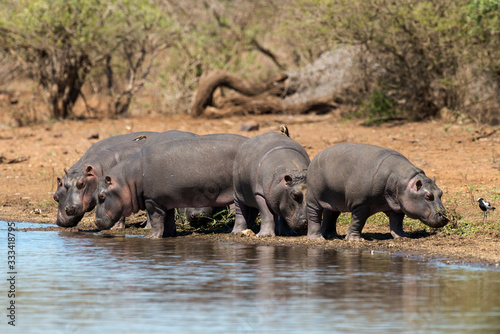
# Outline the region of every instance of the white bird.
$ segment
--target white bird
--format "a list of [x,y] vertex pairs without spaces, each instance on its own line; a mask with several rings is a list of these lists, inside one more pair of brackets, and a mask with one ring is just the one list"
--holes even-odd
[[482,198],[478,198],[477,203],[478,201],[480,209],[484,212],[483,220],[483,224],[485,220],[488,212],[490,211],[494,211],[496,209],[488,202],[487,202]]

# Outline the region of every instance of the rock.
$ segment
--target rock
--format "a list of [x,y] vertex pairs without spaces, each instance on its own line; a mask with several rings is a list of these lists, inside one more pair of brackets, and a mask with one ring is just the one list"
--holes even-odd
[[240,131],[255,131],[259,129],[259,123],[255,121],[250,121],[243,123],[241,127]]
[[255,234],[251,229],[247,229],[240,232],[240,236],[243,237],[254,237],[255,235]]

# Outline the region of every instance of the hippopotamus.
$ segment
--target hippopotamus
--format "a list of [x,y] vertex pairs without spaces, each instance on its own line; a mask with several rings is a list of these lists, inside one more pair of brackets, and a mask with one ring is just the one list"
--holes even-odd
[[67,172],[64,178],[64,188],[66,192],[64,200],[59,199],[59,210],[58,214],[57,225],[65,227],[71,227],[77,225],[85,213],[91,211],[95,206],[95,202],[93,194],[97,186],[98,178],[102,176],[106,171],[121,161],[136,153],[142,149],[158,142],[168,142],[169,140],[196,136],[194,133],[172,130],[161,133],[151,132],[139,132],[131,134],[116,136],[121,138],[114,138],[115,145],[107,147],[100,146],[102,149],[98,151],[94,149],[92,154],[87,153],[71,168]]
[[292,229],[301,229],[307,227],[306,205],[306,174],[310,159],[304,148],[294,140],[282,134],[270,132],[259,135],[248,140],[240,147],[234,163],[233,178],[235,193],[235,224],[231,233],[237,234],[248,228],[248,224],[253,222],[259,211],[261,216],[261,226],[257,237],[276,236],[276,226],[283,230],[277,234],[289,234]]
[[234,159],[238,149],[247,137],[230,134],[215,134],[201,136],[151,145],[118,164],[106,172],[99,180],[95,194],[97,202],[95,224],[100,229],[110,229],[122,216],[126,217],[141,210],[146,210],[152,226],[147,238],[158,238],[176,235],[174,208],[227,206],[234,201],[233,179],[232,175]]
[[57,177],[57,188],[53,196],[54,200],[59,203],[58,206],[58,211],[56,221],[57,225],[64,227],[69,227],[76,226],[83,217],[84,213],[77,215],[70,216],[65,213],[67,191],[66,186],[69,187],[68,178],[68,173],[70,173],[81,168],[81,164],[89,158],[98,153],[99,151],[107,149],[124,142],[132,141],[137,138],[153,138],[158,132],[144,131],[127,134],[114,136],[100,140],[91,146],[69,170],[65,170],[65,175],[62,177]]
[[345,240],[362,240],[361,231],[368,217],[378,212],[384,212],[389,218],[390,231],[393,238],[408,237],[403,230],[403,219],[405,215],[411,218],[420,220],[425,224],[434,228],[445,226],[448,222],[445,209],[441,200],[443,192],[421,169],[416,167],[400,153],[391,149],[376,146],[352,143],[342,143],[324,149],[314,157],[308,169],[307,188],[308,238],[313,239],[331,238],[336,236],[336,221],[341,212],[353,212]]

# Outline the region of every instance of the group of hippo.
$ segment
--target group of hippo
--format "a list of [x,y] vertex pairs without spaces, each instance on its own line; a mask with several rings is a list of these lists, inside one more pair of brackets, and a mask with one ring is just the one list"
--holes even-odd
[[139,132],[115,136],[97,142],[58,180],[54,199],[58,202],[57,225],[64,227],[75,227],[86,213],[96,208],[95,224],[100,229],[109,229],[118,224],[123,224],[124,218],[141,210],[147,212],[147,222],[151,229],[147,237],[156,238],[175,236],[175,208],[203,208],[222,207],[235,203],[235,222],[232,233],[239,234],[253,224],[260,212],[261,223],[258,237],[293,234],[297,230],[307,229],[309,239],[328,239],[337,237],[336,221],[341,212],[353,212],[346,240],[363,240],[361,232],[368,217],[378,212],[384,212],[389,218],[391,235],[395,238],[407,236],[403,230],[403,219],[405,214],[435,228],[444,226],[448,221],[441,199],[442,192],[431,179],[399,153],[391,149],[355,143],[344,143],[331,146],[318,153],[311,162],[303,146],[283,133],[269,132],[250,138],[233,134],[219,134],[199,135],[193,133],[173,130],[164,132]]

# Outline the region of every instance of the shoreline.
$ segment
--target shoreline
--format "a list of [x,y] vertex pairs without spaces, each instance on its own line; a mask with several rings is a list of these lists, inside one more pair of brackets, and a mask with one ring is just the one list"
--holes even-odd
[[[500,268],[500,243],[497,236],[484,233],[465,236],[450,234],[438,229],[430,232],[424,231],[425,225],[421,224],[416,228],[404,226],[410,238],[393,239],[389,232],[389,227],[371,223],[366,225],[362,235],[368,240],[362,241],[346,241],[342,239],[336,239],[320,241],[310,240],[305,235],[258,238],[251,232],[245,235],[232,235],[226,227],[224,232],[218,227],[201,231],[190,231],[177,224],[178,238],[183,239],[208,240],[218,242],[242,243],[255,245],[301,247],[328,249],[339,251],[347,251],[354,250],[370,252],[382,252],[395,255],[416,257],[425,260],[437,261],[445,264],[466,265],[485,267],[492,269]],[[46,224],[51,226],[36,228],[19,228],[18,231],[53,231],[79,233],[95,233],[100,232],[93,223],[92,215],[86,215],[82,221],[76,227],[66,228],[57,226],[51,217],[55,217],[58,208],[46,208],[45,212],[35,212],[34,210],[27,215],[20,215],[16,218],[15,214],[27,209],[16,205],[3,206],[0,220],[8,222],[21,222]],[[127,227],[123,230],[112,230],[100,231],[101,234],[107,237],[129,235],[146,235],[150,229],[137,228],[132,225],[143,221],[144,216],[140,214],[127,221]],[[347,225],[339,225],[338,232],[341,237],[345,236]],[[484,252],[470,252],[470,249],[476,247],[484,250]]]

